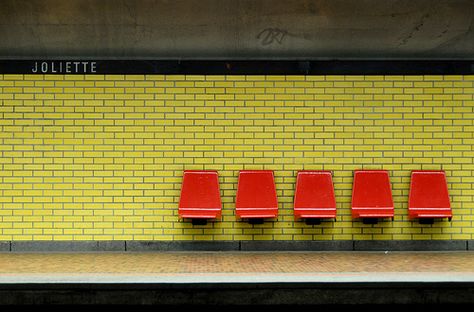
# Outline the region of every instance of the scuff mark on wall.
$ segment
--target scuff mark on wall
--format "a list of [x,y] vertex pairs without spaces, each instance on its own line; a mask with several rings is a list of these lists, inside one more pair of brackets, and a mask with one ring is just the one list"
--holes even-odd
[[424,15],[423,15],[420,20],[411,30],[407,35],[399,39],[400,41],[398,45],[399,47],[407,44],[414,36],[414,35],[422,29],[426,21],[430,16],[430,14],[428,13]]

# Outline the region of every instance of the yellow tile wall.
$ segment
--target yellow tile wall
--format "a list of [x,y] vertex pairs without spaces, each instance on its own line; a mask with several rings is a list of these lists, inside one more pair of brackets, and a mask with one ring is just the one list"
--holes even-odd
[[[474,239],[474,162],[474,76],[229,76],[135,75],[0,75],[0,240],[289,240]],[[210,169],[219,171],[223,208],[222,219],[204,226],[195,226],[178,219],[177,209],[182,173],[186,169]],[[318,169],[333,170],[338,213],[337,222],[327,222],[314,226],[294,221],[292,207],[296,172],[302,169]],[[412,169],[441,169],[446,170],[454,215],[452,222],[438,221],[431,225],[420,225],[407,219],[407,203],[410,175]],[[367,226],[351,218],[350,206],[353,170],[362,168],[389,169],[395,205],[395,220]],[[279,220],[259,225],[236,221],[234,201],[239,169],[267,169],[275,171],[279,208]]]

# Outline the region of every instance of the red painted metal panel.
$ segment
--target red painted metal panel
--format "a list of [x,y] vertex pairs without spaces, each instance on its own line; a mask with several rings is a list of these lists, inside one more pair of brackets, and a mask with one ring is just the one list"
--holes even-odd
[[182,218],[203,218],[208,219],[217,218],[221,216],[222,205],[220,195],[218,177],[218,173],[215,171],[208,171],[186,170],[183,175],[181,194],[179,204],[179,216]]
[[267,170],[242,170],[239,172],[238,185],[236,199],[236,213],[239,218],[273,218],[277,217],[278,211],[278,204],[275,186],[273,171]]
[[409,218],[452,218],[452,212],[445,173],[444,171],[424,170],[425,171],[420,170],[416,171],[412,171],[410,188],[408,209],[409,211]]
[[332,173],[329,171],[298,171],[294,200],[294,214],[296,218],[336,218],[336,203],[332,178]]
[[390,183],[388,171],[382,170],[356,170],[354,176],[352,196],[352,218],[385,218],[394,216],[394,207]]

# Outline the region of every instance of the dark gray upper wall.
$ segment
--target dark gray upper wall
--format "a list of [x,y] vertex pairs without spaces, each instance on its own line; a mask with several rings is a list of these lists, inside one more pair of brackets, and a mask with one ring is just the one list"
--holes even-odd
[[133,59],[310,59],[316,60],[333,59],[474,59],[474,0],[256,0],[9,0],[1,0],[0,5],[0,59],[34,58]]

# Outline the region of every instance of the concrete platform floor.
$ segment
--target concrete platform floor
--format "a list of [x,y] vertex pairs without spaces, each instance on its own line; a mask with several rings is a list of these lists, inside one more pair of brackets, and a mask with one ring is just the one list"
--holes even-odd
[[474,282],[474,252],[455,252],[448,252],[188,252],[110,253],[0,253],[0,283],[7,283],[104,282],[129,282],[134,283],[164,282],[169,283],[180,282],[237,282],[241,281],[264,282],[319,281],[329,282],[346,281],[358,282],[381,281],[465,281]]
[[474,252],[467,251],[447,252],[158,252],[138,253],[128,252],[104,253],[0,253],[0,305],[25,304],[127,304],[206,305],[299,304],[309,305],[342,303],[381,304],[444,304],[448,303],[474,304]]
[[[272,275],[286,275],[289,282],[293,279],[314,274],[325,276],[356,273],[360,276],[367,274],[393,273],[399,276],[406,274],[418,274],[438,276],[440,280],[451,280],[456,276],[462,276],[462,279],[474,281],[474,252],[466,251],[445,251],[431,252],[421,251],[419,252],[159,252],[137,253],[130,252],[102,253],[0,253],[0,279],[4,282],[9,279],[14,280],[15,276],[31,276],[31,279],[58,275],[71,276],[89,275],[134,276],[138,279],[144,277],[164,278],[170,281],[180,276],[201,276],[224,275],[236,277],[250,275],[257,279]],[[408,277],[411,281],[415,278]]]

